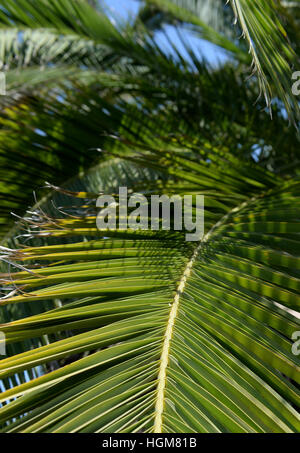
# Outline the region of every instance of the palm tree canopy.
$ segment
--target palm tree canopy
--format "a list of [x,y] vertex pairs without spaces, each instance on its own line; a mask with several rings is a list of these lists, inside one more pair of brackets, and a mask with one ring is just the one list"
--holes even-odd
[[[298,63],[299,9],[295,2],[239,0],[229,2],[202,0],[146,0],[134,20],[124,23],[110,21],[103,3],[80,0],[0,0],[0,57],[7,82],[7,96],[1,97],[0,132],[1,183],[0,188],[1,275],[3,286],[0,302],[0,329],[4,336],[7,356],[0,360],[1,397],[0,424],[5,432],[299,432],[299,356],[293,352],[294,333],[300,331],[299,312],[300,243],[299,238],[299,138],[296,131],[299,118],[299,102],[292,92],[292,74]],[[115,195],[122,186],[144,195],[150,202],[152,194],[205,196],[205,230],[201,241],[187,242],[184,230],[98,229],[96,201],[100,193]],[[216,47],[227,57],[217,64],[206,61],[188,40],[191,35]],[[169,39],[167,28],[172,27],[180,46],[171,42],[169,51],[159,44],[158,33]],[[33,190],[38,190],[32,209]],[[252,62],[253,76],[248,78]],[[10,212],[18,216],[16,224]]]

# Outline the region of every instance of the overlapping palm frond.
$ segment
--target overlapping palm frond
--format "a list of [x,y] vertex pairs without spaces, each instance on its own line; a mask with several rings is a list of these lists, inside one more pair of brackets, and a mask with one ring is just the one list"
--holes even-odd
[[[299,181],[287,182],[254,165],[244,164],[234,156],[219,149],[206,150],[193,141],[162,143],[156,147],[117,143],[112,153],[169,174],[167,181],[157,180],[153,186],[168,194],[205,194],[205,235],[199,243],[186,242],[183,232],[169,231],[110,230],[100,231],[96,228],[95,194],[81,193],[85,204],[93,200],[88,213],[52,220],[42,218],[34,235],[54,240],[56,244],[8,251],[8,259],[32,270],[11,274],[10,279],[25,292],[3,300],[1,305],[35,304],[43,300],[59,300],[61,307],[0,326],[9,344],[47,334],[50,344],[0,361],[2,379],[54,360],[65,365],[45,375],[4,392],[1,401],[12,400],[0,410],[0,416],[6,432],[257,432],[296,432],[299,428],[299,418],[294,408],[299,403],[299,360],[291,351],[291,336],[300,326],[294,310],[299,310],[299,242],[298,237]],[[18,421],[5,425],[8,421],[26,413]],[[30,263],[40,264],[39,268],[31,268]],[[59,332],[61,339],[50,340]],[[148,195],[154,193],[150,185]]]
[[249,44],[250,48],[250,52],[253,58],[253,67],[257,74],[261,87],[261,91],[265,94],[267,105],[271,107],[272,92],[266,76],[269,75],[280,98],[284,103],[285,107],[291,118],[299,122],[299,104],[297,98],[292,94],[291,78],[293,72],[300,62],[293,50],[288,40],[288,37],[276,14],[275,2],[265,1],[232,0],[231,2],[235,14],[241,25],[243,33]]
[[[238,22],[243,36],[247,40],[252,60],[253,74],[256,74],[262,94],[264,94],[267,106],[271,110],[271,102],[275,94],[281,99],[290,117],[297,126],[300,116],[298,99],[292,94],[292,73],[299,65],[299,59],[294,49],[297,44],[297,25],[293,24],[293,20],[288,20],[289,24],[290,37],[295,40],[290,41],[279,19],[279,12],[285,19],[288,15],[289,5],[285,4],[283,9],[281,2],[265,1],[266,2],[247,0],[228,1],[232,7],[236,23]],[[237,46],[234,39],[229,40],[227,44],[224,38],[229,25],[228,12],[220,3],[210,0],[148,0],[148,4],[154,4],[160,10],[165,11],[172,16],[184,22],[193,24],[199,27],[202,37],[215,44],[220,45],[234,54],[236,58],[246,61],[245,54]],[[211,14],[204,14],[208,8]],[[222,33],[216,34],[216,29]]]
[[[127,74],[116,68],[113,74],[88,70],[73,76],[68,72],[69,80],[55,88],[57,68],[50,68],[49,73],[53,70],[53,81],[32,95],[21,94],[12,102],[8,98],[6,108],[1,112],[0,119],[1,128],[0,135],[1,149],[0,156],[2,169],[1,200],[1,231],[2,238],[9,231],[14,220],[10,213],[22,215],[33,201],[32,192],[37,189],[41,195],[45,181],[60,185],[75,174],[94,165],[100,157],[105,157],[105,153],[99,154],[98,149],[105,148],[106,135],[122,135],[131,140],[153,140],[153,136],[166,135],[175,131],[184,134],[199,131],[204,141],[225,145],[229,149],[235,148],[233,152],[252,160],[253,148],[261,150],[257,156],[261,164],[276,171],[295,172],[297,167],[285,168],[299,157],[297,139],[278,109],[274,109],[273,121],[266,126],[266,118],[259,104],[253,105],[259,94],[255,82],[243,87],[241,76],[235,73],[235,68],[231,66],[213,70],[198,62],[191,53],[198,71],[190,73],[187,67],[171,60],[151,71],[133,69]],[[134,104],[136,99],[141,103],[138,107]],[[279,129],[283,134],[276,134]]]
[[165,0],[161,1],[155,0],[147,0],[145,7],[141,10],[136,25],[139,24],[138,20],[142,19],[148,29],[160,29],[165,23],[172,22],[179,22],[187,25],[200,37],[218,46],[228,52],[231,56],[244,63],[249,63],[249,57],[245,49],[238,45],[234,28],[228,19],[228,16],[232,18],[232,13],[228,15],[228,10],[224,11],[224,3],[221,1],[211,2],[211,0],[192,1],[182,0]]
[[[72,194],[85,195],[87,187],[91,194],[106,191],[116,191],[119,184],[134,187],[140,191],[158,178],[163,177],[153,170],[139,167],[120,159],[112,157],[89,170],[89,171],[72,178],[61,189],[47,183],[49,196],[39,201],[27,214],[31,220],[33,211],[36,219],[53,217],[61,214],[62,206],[67,205],[66,209],[68,213],[74,212],[78,215],[82,202],[82,198],[72,198],[72,205],[68,206]],[[8,322],[12,319],[17,319],[35,315],[60,305],[59,300],[37,302],[33,305],[21,304],[2,308],[0,312],[0,323]],[[40,242],[26,227],[26,216],[24,232],[24,221],[20,220],[9,233],[4,241],[6,247],[15,248],[20,246],[23,242],[36,244]],[[47,334],[42,336],[25,340],[20,343],[8,344],[6,348],[7,355],[15,355],[24,350],[34,349],[49,342]],[[36,367],[31,370],[19,373],[12,377],[12,382],[26,382],[28,378],[33,379],[41,374],[58,367],[57,361],[43,366]],[[1,381],[2,385],[10,387],[11,378]],[[7,261],[3,261],[1,271],[7,271]],[[52,338],[60,339],[59,333]],[[49,187],[55,191],[49,194]],[[41,243],[47,243],[45,236]],[[87,213],[86,207],[81,212]]]
[[[157,64],[157,54],[153,57],[149,47],[149,39],[145,36],[141,40],[136,39],[135,31],[128,28],[122,31],[113,26],[106,16],[97,11],[84,0],[65,0],[32,2],[31,0],[20,0],[17,5],[11,0],[3,0],[3,7],[0,12],[0,20],[3,30],[17,29],[18,31],[35,30],[39,33],[41,28],[47,33],[65,34],[65,45],[70,46],[70,41],[75,40],[71,53],[77,61],[88,52],[88,42],[86,48],[82,48],[82,39],[90,40],[90,45],[96,48],[100,45],[107,46],[119,56],[128,57],[148,66],[152,59],[152,64]],[[283,102],[290,117],[297,121],[299,117],[299,107],[297,101],[291,92],[291,66],[297,64],[297,59],[288,40],[285,32],[276,15],[275,4],[268,2],[253,2],[245,1],[230,1],[234,12],[248,41],[261,89],[265,95],[269,108],[271,103],[272,95],[271,86],[267,77],[269,77],[275,90],[273,95],[278,95]],[[199,18],[198,10],[207,8],[207,2],[197,2],[165,0],[158,5],[156,1],[150,0],[160,9],[165,10],[183,21],[197,25],[202,32],[203,37],[233,53],[237,58],[243,61],[247,60],[245,52],[231,40],[220,33],[208,23]],[[55,41],[51,46],[50,54],[55,60],[57,47]],[[215,10],[220,12],[220,3],[215,4]]]
[[[0,193],[1,269],[0,330],[5,336],[7,357],[0,360],[0,425],[3,432],[296,432],[300,430],[299,405],[299,357],[293,353],[292,335],[299,330],[300,249],[299,242],[299,148],[297,138],[277,102],[273,109],[273,122],[263,111],[263,101],[254,104],[259,94],[259,84],[254,77],[245,84],[243,71],[248,60],[245,44],[233,38],[229,5],[223,10],[221,1],[197,0],[148,1],[134,26],[115,27],[92,0],[2,0],[0,9],[1,69],[6,69],[9,96],[1,98],[0,131]],[[277,1],[271,14],[271,2],[241,1],[230,2],[249,41],[258,71],[257,76],[269,102],[274,86],[292,117],[297,118],[298,101],[290,97],[289,79],[294,58],[291,48],[297,51],[295,26],[288,18],[291,6]],[[205,196],[205,232],[200,242],[186,242],[185,231],[169,230],[97,229],[96,200],[100,192],[118,197],[119,186],[126,186],[130,194],[141,191],[150,203],[152,194]],[[171,56],[158,45],[152,30],[173,18],[229,52],[235,60],[219,67],[210,67],[184,42],[186,57],[175,47]],[[277,13],[287,20],[290,45],[278,20]],[[32,189],[38,190],[38,201],[32,209]],[[12,210],[19,216],[13,229]],[[159,21],[151,27],[151,16]],[[211,15],[202,16],[209,6]]]
[[[236,128],[241,150],[245,147],[251,159],[252,145],[262,150],[260,156],[265,166],[277,166],[277,158],[283,160],[282,167],[286,166],[286,161],[278,151],[271,132],[265,130],[258,114],[259,104],[250,111],[259,94],[253,83],[249,83],[251,95],[233,64],[232,69],[222,68],[223,72],[214,72],[200,61],[191,48],[185,47],[191,63],[177,50],[175,57],[170,56],[160,48],[143,24],[138,28],[116,28],[99,8],[95,9],[84,0],[71,0],[43,1],[24,0],[16,1],[4,0],[0,12],[1,68],[6,70],[7,96],[1,97],[2,108],[1,159],[5,174],[1,186],[3,203],[1,224],[2,236],[10,229],[11,223],[10,211],[23,214],[28,206],[32,191],[48,180],[59,185],[68,177],[84,168],[89,168],[94,162],[84,150],[101,146],[103,140],[98,138],[103,132],[103,121],[107,124],[109,119],[103,111],[98,118],[98,133],[93,125],[97,140],[86,132],[81,132],[86,144],[78,150],[79,142],[72,145],[65,144],[71,134],[47,129],[45,123],[53,124],[54,115],[62,106],[61,130],[70,130],[71,124],[64,104],[82,102],[73,98],[72,102],[68,98],[71,91],[81,90],[80,84],[84,83],[92,94],[96,83],[104,86],[107,107],[102,107],[111,114],[112,106],[116,103],[111,128],[104,127],[106,133],[115,134],[135,95],[147,112],[167,109],[169,114],[172,110],[174,119],[178,114],[188,127],[194,129],[197,122],[206,121],[201,131],[214,136],[217,129],[226,130],[222,140],[230,139],[232,132],[228,133],[229,126]],[[162,2],[160,8],[167,8],[173,15],[196,25],[207,33],[206,38],[232,52],[238,61],[244,60],[246,54],[243,48],[213,27],[213,20],[204,25],[198,8],[208,8],[209,3],[179,2]],[[286,124],[275,107],[274,129],[281,128],[290,137]],[[246,117],[251,124],[253,116],[257,130],[251,134],[249,143],[245,123]],[[237,97],[237,105],[227,112],[224,107],[232,97]],[[286,144],[281,143],[295,159],[295,147],[288,139]],[[70,153],[76,154],[68,168],[62,164],[70,157]],[[22,165],[22,175],[16,179],[17,165]],[[47,139],[55,133],[54,143],[47,144]],[[19,135],[24,129],[29,132],[23,140]],[[221,18],[221,10],[219,2],[215,8]],[[85,124],[88,116],[85,111],[82,119]],[[62,165],[67,174],[61,175]],[[130,101],[124,106],[124,98]],[[17,114],[20,121],[14,122]],[[7,140],[7,134],[14,137]],[[268,134],[268,139],[261,138]]]

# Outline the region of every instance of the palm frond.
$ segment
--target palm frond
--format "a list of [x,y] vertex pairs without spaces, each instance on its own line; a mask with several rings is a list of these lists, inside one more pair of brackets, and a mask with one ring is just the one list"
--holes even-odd
[[296,124],[299,120],[299,104],[297,98],[292,94],[291,80],[293,71],[298,62],[297,56],[294,52],[288,40],[287,34],[279,21],[274,2],[264,1],[230,0],[237,20],[239,20],[244,36],[248,42],[250,52],[253,58],[253,68],[257,75],[261,88],[261,92],[265,95],[267,106],[271,109],[272,90],[267,77],[269,75],[275,88],[277,94],[283,102],[286,109],[290,117]]
[[[297,124],[300,117],[299,105],[297,99],[292,93],[292,74],[298,64],[297,56],[279,19],[275,3],[271,1],[233,0],[230,1],[236,20],[242,29],[243,37],[247,40],[252,58],[252,69],[258,80],[261,92],[265,97],[267,107],[271,109],[272,98],[276,95],[282,100],[290,118]],[[235,53],[237,58],[242,57],[241,61],[247,61],[244,54],[236,45],[233,40],[229,40],[228,45],[222,45],[222,35],[216,33],[216,24],[213,28],[208,24],[210,15],[206,20],[202,18],[207,8],[216,14],[221,15],[219,2],[207,0],[165,0],[161,1],[153,0],[147,0],[151,4],[155,4],[158,8],[166,11],[182,21],[196,25],[202,30],[202,37]],[[210,20],[217,20],[214,15]],[[224,29],[224,20],[223,16],[223,31]],[[284,18],[284,12],[281,8],[282,13]]]
[[[60,299],[61,307],[0,326],[9,343],[36,337],[60,332],[62,338],[47,345],[0,361],[1,377],[5,378],[51,361],[70,361],[63,367],[2,393],[1,401],[12,401],[0,409],[0,417],[3,424],[16,417],[27,414],[3,428],[5,432],[246,432],[298,432],[299,418],[293,406],[299,403],[299,360],[291,351],[291,334],[300,327],[295,310],[299,310],[299,242],[298,237],[299,181],[287,182],[254,165],[244,165],[234,156],[217,149],[208,152],[187,141],[184,146],[172,143],[163,149],[128,145],[127,158],[167,172],[170,178],[161,184],[165,194],[205,194],[205,235],[199,243],[186,243],[182,232],[96,230],[96,213],[43,221],[34,235],[59,241],[52,245],[23,248],[9,253],[8,259],[24,266],[40,263],[40,268],[31,269],[36,275],[23,271],[11,275],[12,280],[26,292],[1,301],[1,305],[35,304],[42,300]],[[117,143],[114,153],[125,154],[125,147]],[[96,195],[79,194],[86,197],[85,204]]]
[[[11,0],[3,0],[3,7],[0,12],[0,23],[3,30],[13,28],[23,31],[44,29],[47,33],[69,36],[77,42],[75,48],[81,47],[82,40],[92,41],[96,47],[100,45],[108,46],[116,55],[132,59],[139,64],[154,67],[164,63],[165,58],[159,58],[159,52],[155,45],[149,41],[143,27],[143,39],[137,39],[135,29],[120,30],[113,26],[105,14],[97,11],[84,0],[42,0],[38,2],[32,2],[28,0],[20,0],[17,5]],[[276,15],[275,5],[267,1],[262,3],[244,0],[231,2],[235,15],[239,20],[241,27],[249,45],[261,90],[265,96],[268,108],[270,107],[272,97],[277,95],[283,102],[290,117],[295,123],[299,117],[299,108],[297,100],[291,93],[291,82],[292,66],[297,64],[297,60],[283,28]],[[164,8],[183,21],[199,26],[205,39],[223,47],[231,52],[239,59],[246,61],[246,53],[231,40],[222,35],[189,9],[179,6],[176,2],[165,0],[159,3],[160,8]],[[182,2],[187,5],[191,2]]]
[[146,27],[150,21],[149,17],[151,10],[148,12],[149,7],[154,6],[157,8],[156,12],[164,12],[165,14],[160,21],[162,24],[168,22],[168,18],[167,13],[173,21],[174,19],[190,26],[194,26],[192,29],[198,36],[222,48],[239,61],[245,63],[249,63],[249,57],[246,51],[236,44],[234,28],[231,23],[229,27],[225,25],[226,21],[226,17],[223,6],[221,1],[216,1],[212,4],[211,0],[192,1],[182,0],[165,0],[161,1],[155,0],[147,0],[145,9],[141,11],[140,16],[146,23]]

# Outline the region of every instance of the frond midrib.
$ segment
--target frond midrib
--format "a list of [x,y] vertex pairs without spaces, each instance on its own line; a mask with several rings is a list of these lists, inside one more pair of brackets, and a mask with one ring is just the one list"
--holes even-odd
[[251,198],[243,202],[229,211],[217,222],[212,227],[204,236],[196,248],[195,248],[192,256],[185,267],[183,274],[178,284],[168,319],[160,361],[159,373],[158,374],[157,394],[156,399],[154,421],[154,426],[153,433],[162,433],[163,425],[163,416],[165,397],[165,391],[167,376],[167,369],[169,361],[170,349],[175,323],[178,313],[180,298],[183,293],[188,279],[192,271],[194,263],[197,258],[201,248],[211,237],[217,228],[224,224],[231,215],[247,206],[250,203],[255,202],[257,197],[251,197]]
[[174,328],[175,321],[177,316],[179,305],[181,295],[184,291],[187,280],[192,270],[194,262],[196,259],[200,249],[202,242],[196,247],[196,248],[184,271],[183,275],[178,285],[169,315],[164,341],[160,362],[160,367],[158,376],[157,395],[155,411],[154,432],[157,433],[162,433],[162,417],[164,406],[164,397],[166,382],[167,367],[169,360],[169,351]]

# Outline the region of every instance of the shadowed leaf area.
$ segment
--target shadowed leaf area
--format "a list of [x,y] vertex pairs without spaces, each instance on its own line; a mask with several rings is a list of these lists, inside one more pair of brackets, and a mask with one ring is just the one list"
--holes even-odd
[[[81,0],[0,0],[0,68],[6,75],[6,96],[0,96],[0,270],[1,274],[0,327],[0,381],[0,430],[7,433],[295,433],[300,431],[299,403],[300,271],[300,243],[299,98],[292,93],[292,75],[299,62],[299,7],[296,2],[276,1],[148,0],[140,3],[138,12],[126,20],[111,14],[104,2]],[[196,196],[204,196],[204,233],[197,241],[187,241],[186,232],[175,227],[175,204],[170,205],[170,228],[164,228],[162,210],[156,216],[156,230],[150,225],[152,195],[191,196],[193,219],[199,214]],[[118,210],[115,228],[99,228],[98,195],[111,195],[119,207],[119,187],[127,187],[128,199],[135,193],[144,195],[149,219],[147,228],[117,228],[124,219]],[[216,57],[203,57],[208,45]],[[126,213],[131,220],[134,205]]]

